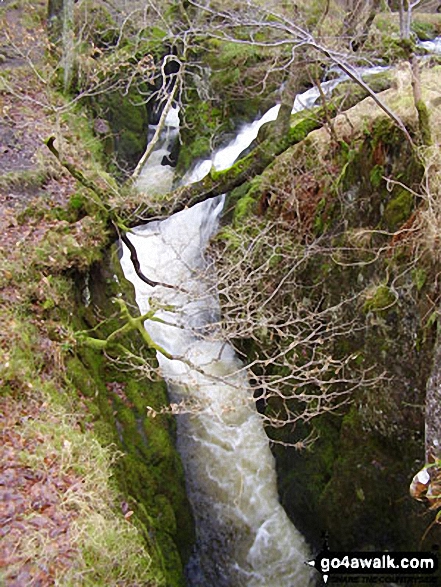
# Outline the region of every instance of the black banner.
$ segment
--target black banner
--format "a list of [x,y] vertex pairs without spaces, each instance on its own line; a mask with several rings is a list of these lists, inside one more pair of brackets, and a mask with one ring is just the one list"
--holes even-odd
[[324,582],[327,583],[329,577],[333,575],[350,576],[370,576],[375,575],[382,576],[409,577],[433,575],[438,569],[438,558],[435,554],[428,552],[333,552],[326,548],[317,555],[315,559],[307,563],[322,574]]

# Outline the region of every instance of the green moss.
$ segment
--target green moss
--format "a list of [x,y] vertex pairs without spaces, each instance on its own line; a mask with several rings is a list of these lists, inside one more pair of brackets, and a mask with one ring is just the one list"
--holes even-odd
[[389,201],[384,211],[383,218],[388,227],[392,231],[398,229],[409,217],[412,211],[414,204],[414,196],[407,190],[403,189],[399,189],[397,194]]
[[251,196],[247,195],[239,200],[235,208],[234,217],[234,224],[238,225],[248,216],[252,213],[255,208],[256,203],[255,199]]
[[366,294],[367,298],[363,306],[363,311],[367,313],[367,312],[371,311],[376,312],[381,312],[389,308],[395,304],[397,300],[396,296],[388,286],[384,284],[377,286],[373,291],[370,291]]
[[404,139],[402,131],[387,117],[382,117],[375,121],[370,130],[367,130],[367,136],[371,143],[371,148],[373,152],[379,144],[387,145],[392,150],[395,155],[395,149],[398,149],[402,147]]
[[71,209],[75,210],[80,211],[84,209],[86,200],[85,196],[81,193],[76,192],[78,193],[75,193],[70,197],[68,205]]
[[93,100],[92,106],[98,117],[104,118],[109,122],[114,138],[114,149],[118,159],[125,166],[133,167],[143,154],[147,143],[148,117],[145,101],[136,88],[132,88],[125,96],[118,92],[102,94]]
[[33,254],[29,261],[37,268],[51,268],[55,273],[74,268],[81,270],[86,269],[95,262],[100,260],[102,254],[101,249],[107,238],[105,225],[98,220],[93,220],[89,216],[82,222],[81,231],[81,240],[78,230],[81,226],[67,223],[62,224],[48,233],[44,241],[34,249]]
[[90,119],[90,113],[81,105],[77,104],[68,109],[62,115],[63,122],[68,125],[69,133],[65,138],[68,143],[75,145],[79,144],[83,145],[83,150],[82,154],[85,159],[96,168],[102,165],[104,161],[103,149],[103,145],[99,138],[94,135],[93,130],[93,125]]
[[98,395],[99,391],[95,383],[95,379],[91,376],[90,371],[85,366],[78,356],[74,355],[66,358],[65,362],[69,380],[72,382],[81,394],[87,397],[93,398]]
[[218,136],[222,133],[232,130],[232,123],[223,110],[214,103],[202,100],[199,96],[197,90],[190,91],[189,100],[183,113],[184,123],[181,133],[182,137],[182,145],[179,152],[177,168],[178,174],[183,174],[190,166],[194,161],[207,155],[213,151],[213,136]]
[[327,203],[327,198],[322,198],[319,202],[316,207],[314,220],[313,225],[314,234],[318,235],[322,234],[325,229],[326,225],[326,216],[325,212]]
[[376,165],[371,169],[370,174],[370,181],[372,185],[374,188],[378,188],[384,180],[383,181],[384,171],[384,167],[381,165]]
[[411,25],[411,29],[416,35],[420,40],[425,41],[430,40],[436,37],[437,33],[437,28],[433,22],[429,22],[419,21],[414,18]]
[[[101,353],[87,347],[79,347],[76,357],[71,357],[68,362],[68,374],[71,381],[91,402],[94,426],[104,442],[116,445],[125,455],[115,463],[115,474],[126,500],[153,551],[153,561],[161,567],[169,587],[180,587],[184,586],[183,571],[183,562],[189,555],[194,536],[192,519],[185,493],[183,469],[174,444],[175,434],[175,424],[172,416],[165,414],[152,418],[147,416],[149,406],[158,411],[169,405],[164,381],[149,381],[129,372],[119,370],[117,364],[109,363]],[[105,272],[96,269],[90,281],[91,304],[83,312],[83,317],[77,315],[75,327],[79,330],[89,326],[96,325],[92,335],[104,338],[122,325],[109,298],[119,291],[122,284],[127,296],[133,289],[123,278],[120,267],[114,267],[112,271],[117,273],[120,285]],[[142,350],[142,340],[132,332],[129,341],[121,340],[122,344]],[[94,314],[93,309],[98,304],[100,308],[100,321]],[[152,353],[148,351],[145,360],[153,361]],[[102,312],[107,313],[108,319],[102,323]]]
[[233,216],[232,212],[234,212],[236,205],[240,199],[247,195],[247,194],[250,189],[250,182],[245,182],[227,194],[224,208],[225,212],[224,212],[227,222],[231,220]]
[[429,111],[426,104],[423,100],[419,100],[415,105],[418,113],[419,129],[422,144],[428,146],[432,144],[431,132],[430,127],[430,118]]
[[196,136],[194,140],[190,140],[189,143],[181,147],[179,153],[177,169],[177,173],[181,175],[191,167],[191,164],[209,154],[210,152],[211,135],[203,136]]
[[361,158],[360,151],[349,147],[346,143],[342,142],[339,159],[339,164],[341,167],[341,171],[335,183],[337,188],[340,184],[343,189],[349,189],[359,180],[360,172],[360,160]]
[[422,290],[425,285],[427,281],[427,273],[425,269],[418,267],[416,267],[412,272],[412,279],[419,293]]
[[[319,127],[318,118],[324,113],[320,110],[313,115],[305,115],[301,113],[293,116],[290,129],[286,138],[282,137],[280,141],[288,143],[286,145],[293,145],[305,139],[308,134]],[[330,109],[332,113],[332,108],[330,108]]]

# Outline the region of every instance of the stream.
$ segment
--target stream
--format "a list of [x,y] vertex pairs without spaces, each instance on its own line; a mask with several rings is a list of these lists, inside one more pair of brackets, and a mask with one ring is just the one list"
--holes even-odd
[[[185,407],[177,417],[178,445],[185,471],[188,495],[194,512],[197,540],[193,555],[187,567],[187,586],[204,587],[210,584],[219,587],[308,587],[315,578],[315,572],[304,563],[311,557],[304,539],[288,518],[278,499],[275,464],[260,416],[257,412],[244,367],[227,341],[223,340],[217,325],[220,319],[215,270],[205,252],[210,239],[217,231],[225,197],[220,196],[179,212],[162,221],[154,221],[134,229],[128,236],[136,248],[142,272],[151,279],[175,287],[149,286],[136,275],[125,245],[121,262],[126,278],[133,283],[140,312],[145,313],[154,306],[158,321],[147,321],[145,327],[156,343],[176,358],[172,360],[158,352],[159,366],[168,386],[171,402]],[[262,125],[277,118],[280,105],[276,105],[253,123],[244,125],[231,142],[214,153],[211,158],[198,162],[184,178],[185,184],[203,179],[213,165],[216,170],[227,169],[253,141]],[[178,130],[178,113],[173,109],[168,116],[162,140],[142,171],[138,183],[139,188],[150,194],[172,190],[173,170],[162,162]],[[313,106],[319,96],[318,90],[313,88],[296,97],[292,112]],[[344,77],[322,83],[322,90],[329,93]]]

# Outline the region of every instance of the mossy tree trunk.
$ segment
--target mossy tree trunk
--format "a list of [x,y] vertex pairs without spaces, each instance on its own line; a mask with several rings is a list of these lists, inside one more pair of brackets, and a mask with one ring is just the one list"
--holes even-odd
[[291,114],[295,98],[301,91],[305,76],[305,67],[302,63],[307,60],[304,57],[303,52],[300,52],[296,60],[293,64],[283,88],[281,95],[281,106],[276,120],[273,127],[270,132],[275,138],[284,136],[289,132],[291,121]]
[[60,54],[61,58],[61,65],[63,73],[63,89],[66,94],[71,90],[74,77],[76,57],[75,50],[74,15],[74,8],[75,0],[48,0],[47,25],[48,37],[56,52]]
[[414,102],[417,113],[420,138],[421,143],[427,145],[431,144],[431,138],[429,114],[427,107],[423,100],[422,96],[420,70],[419,64],[415,52],[414,43],[411,38],[411,32],[412,14],[413,8],[419,4],[419,0],[400,0],[399,11],[401,45],[411,70],[411,80]]
[[203,201],[231,191],[262,172],[280,154],[291,146],[301,141],[312,131],[320,127],[323,123],[323,111],[319,111],[305,117],[301,116],[297,124],[289,128],[288,132],[277,137],[272,136],[261,143],[249,154],[240,160],[227,170],[218,172],[212,170],[210,174],[198,182],[178,188],[172,192],[167,199],[155,205],[146,205],[144,209],[139,204],[139,199],[129,201],[113,207],[109,202],[109,195],[96,183],[87,177],[74,165],[62,157],[54,145],[55,138],[51,137],[46,141],[47,147],[65,169],[84,186],[93,193],[93,198],[99,211],[107,215],[109,226],[116,230],[114,226],[119,226],[121,230],[126,230],[131,226],[138,224],[140,216],[144,219],[157,217],[159,213],[168,216]]
[[48,0],[47,23],[48,36],[51,43],[56,45],[61,41],[63,26],[63,18],[64,0]]
[[75,51],[74,24],[74,4],[75,0],[64,0],[63,21],[63,52],[62,56],[63,78],[63,88],[65,93],[69,92],[72,86],[74,75],[76,58]]

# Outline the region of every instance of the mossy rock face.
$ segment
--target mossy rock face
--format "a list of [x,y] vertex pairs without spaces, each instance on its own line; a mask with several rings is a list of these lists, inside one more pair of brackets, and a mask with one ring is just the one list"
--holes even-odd
[[148,116],[145,99],[133,88],[126,96],[119,92],[104,94],[97,97],[92,105],[98,116],[107,120],[112,131],[114,150],[118,163],[124,168],[129,170],[135,167],[145,150],[147,144],[148,126]]
[[[259,214],[262,227],[267,222],[277,226],[278,217],[290,236],[283,241],[288,256],[290,247],[303,246],[306,251],[320,239],[317,249],[295,272],[295,287],[284,293],[284,304],[292,304],[293,314],[300,301],[321,309],[336,307],[344,300],[344,313],[332,313],[331,323],[354,323],[344,336],[319,343],[320,350],[335,359],[354,356],[351,371],[359,373],[359,385],[351,395],[352,404],[342,408],[335,415],[323,414],[314,419],[312,427],[319,439],[311,447],[299,453],[296,449],[274,445],[281,500],[290,517],[311,543],[318,548],[322,545],[322,534],[328,533],[331,548],[346,550],[419,550],[423,536],[425,548],[441,543],[441,529],[435,525],[426,533],[431,520],[421,517],[424,508],[408,497],[409,482],[424,459],[424,396],[432,358],[434,338],[433,327],[423,327],[437,280],[434,268],[412,258],[411,247],[396,240],[391,233],[412,221],[416,203],[411,192],[417,192],[424,170],[400,132],[388,120],[379,119],[351,142],[317,149],[313,135],[280,155],[261,175],[235,191],[230,197],[236,212],[234,222],[239,230],[224,230],[224,236],[234,251],[234,238],[243,239],[248,229],[251,240],[256,224],[255,213]],[[298,425],[294,430],[289,427],[267,431],[275,442],[296,444],[310,430]],[[271,337],[262,337],[258,346],[256,333],[253,344],[240,343],[250,360],[270,356]],[[274,262],[262,279],[282,283],[285,276]],[[284,413],[285,404],[279,399],[268,403],[265,414],[269,416]],[[303,405],[292,400],[291,413],[300,413]],[[296,204],[295,214],[290,214],[289,196]],[[368,372],[376,384],[362,383]],[[279,367],[280,380],[289,374]],[[409,189],[387,181],[394,178]],[[283,335],[289,340],[288,326]]]
[[[321,418],[317,423],[317,429],[320,436],[310,454],[301,452],[290,448],[275,446],[273,450],[276,460],[277,471],[279,482],[279,490],[281,501],[296,526],[310,543],[319,545],[322,538],[322,533],[326,531],[326,520],[324,516],[324,511],[317,507],[323,492],[332,478],[334,465],[339,453],[339,431],[341,424],[338,418],[330,416]],[[285,439],[287,435],[282,435]]]
[[209,157],[213,150],[220,145],[219,140],[214,138],[226,133],[231,132],[234,124],[229,116],[227,115],[225,107],[215,102],[206,101],[200,97],[196,89],[190,90],[188,102],[183,113],[183,125],[181,129],[181,136],[182,144],[180,149],[177,167],[178,174],[183,174],[190,166],[193,163],[200,158]]
[[[323,414],[314,419],[312,426],[318,439],[311,448],[300,453],[293,448],[275,447],[281,501],[295,524],[316,547],[320,547],[323,533],[328,533],[331,547],[337,550],[411,550],[420,548],[420,542],[431,522],[422,516],[423,506],[414,502],[408,494],[408,487],[414,473],[422,464],[424,456],[424,415],[423,410],[426,382],[429,377],[433,345],[433,332],[421,333],[421,325],[426,308],[423,292],[433,281],[420,271],[400,280],[401,266],[379,262],[364,269],[340,267],[324,256],[309,264],[298,280],[298,296],[308,295],[312,303],[331,305],[348,296],[355,296],[356,301],[345,309],[344,319],[356,318],[358,326],[339,341],[325,344],[326,351],[335,358],[355,354],[357,359],[353,366],[378,378],[374,385],[363,385],[351,395],[352,407],[340,409],[336,415]],[[282,429],[276,431],[278,442],[293,443],[306,434],[297,426],[294,431]],[[425,548],[441,541],[441,530],[434,526],[425,538]],[[385,284],[373,286],[380,276],[384,278],[390,272],[395,288]],[[303,406],[293,403],[292,409],[297,414]],[[362,303],[365,287],[370,291],[366,301]]]
[[[415,206],[415,199],[411,191],[417,191],[424,172],[423,167],[408,142],[404,140],[401,131],[392,125],[388,119],[381,119],[367,132],[366,137],[357,147],[353,148],[345,154],[346,159],[340,181],[343,189],[344,214],[347,222],[353,226],[376,227],[380,229],[391,231],[397,230],[410,219]],[[392,178],[409,187],[405,190],[401,185],[388,182],[388,178]]]
[[412,471],[411,467],[419,451],[418,443],[411,439],[406,443],[402,444],[368,433],[364,429],[362,417],[356,408],[352,408],[343,421],[340,434],[338,456],[333,465],[332,477],[320,497],[319,506],[324,528],[331,528],[333,548],[342,550],[369,549],[390,549],[392,544],[395,550],[416,548],[425,526],[419,518],[420,508],[406,493]]
[[[158,410],[168,405],[166,385],[162,380],[155,381],[139,378],[136,373],[119,369],[117,363],[109,362],[102,354],[81,345],[76,354],[67,361],[67,376],[85,399],[89,406],[91,425],[105,444],[114,444],[123,454],[116,460],[114,471],[119,486],[126,498],[126,507],[133,511],[135,523],[142,529],[156,562],[162,569],[169,587],[184,587],[183,567],[189,555],[194,539],[193,521],[186,495],[183,468],[175,446],[176,431],[173,416],[165,414],[159,415],[155,418],[148,417],[148,407]],[[107,258],[107,265],[99,264],[92,269],[88,285],[88,306],[83,308],[82,316],[77,316],[75,327],[79,329],[95,328],[106,315],[106,320],[94,330],[93,336],[104,338],[121,325],[110,298],[120,293],[122,284],[126,296],[132,297],[132,286],[126,282],[119,267],[110,264]],[[130,340],[121,340],[121,344],[136,345],[142,351],[142,340],[130,332]],[[144,350],[152,361],[151,352]],[[99,308],[99,317],[95,312],[94,308]]]

